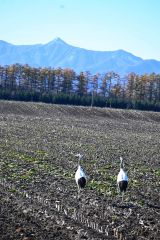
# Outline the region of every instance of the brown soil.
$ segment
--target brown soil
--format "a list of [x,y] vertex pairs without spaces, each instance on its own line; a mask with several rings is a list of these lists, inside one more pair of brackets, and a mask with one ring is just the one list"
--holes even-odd
[[[106,109],[79,107],[16,102],[0,101],[0,230],[0,240],[42,240],[61,239],[65,240],[92,239],[113,239],[125,240],[160,239],[160,163],[159,159],[160,113],[123,110]],[[82,164],[88,175],[87,186],[78,198],[74,176],[77,166],[77,160],[74,155],[80,153],[85,155]],[[117,192],[116,179],[119,169],[119,156],[124,157],[129,178],[129,185],[122,204],[121,197]]]

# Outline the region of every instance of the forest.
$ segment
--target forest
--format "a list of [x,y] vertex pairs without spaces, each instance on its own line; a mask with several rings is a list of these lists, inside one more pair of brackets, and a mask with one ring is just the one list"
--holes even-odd
[[89,72],[83,72],[77,73],[73,70],[69,68],[61,69],[63,68],[58,68],[32,67],[28,65],[13,64],[13,65],[0,66],[0,99],[24,101],[29,101],[62,104],[79,105],[88,106],[107,107],[127,109],[138,109],[145,110],[160,111],[160,74],[154,74],[156,73],[140,75],[133,73],[131,73],[123,77],[114,72],[107,72],[103,74],[98,73],[93,75]]

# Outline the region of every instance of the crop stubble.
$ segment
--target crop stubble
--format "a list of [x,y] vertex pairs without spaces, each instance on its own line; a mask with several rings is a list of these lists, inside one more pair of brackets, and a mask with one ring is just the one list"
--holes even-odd
[[[1,239],[21,239],[26,240],[35,239],[130,239],[159,239],[160,231],[160,205],[159,201],[160,193],[160,162],[159,157],[160,113],[122,110],[93,108],[43,104],[39,103],[27,103],[0,101],[0,108],[0,186],[1,203],[0,213]],[[86,155],[82,163],[88,175],[88,181],[86,189],[81,194],[81,198],[77,201],[77,189],[74,178],[77,165],[77,161],[74,155],[79,152]],[[121,204],[121,198],[117,192],[116,179],[119,169],[119,156],[124,156],[129,177],[129,186],[125,198],[125,202]]]

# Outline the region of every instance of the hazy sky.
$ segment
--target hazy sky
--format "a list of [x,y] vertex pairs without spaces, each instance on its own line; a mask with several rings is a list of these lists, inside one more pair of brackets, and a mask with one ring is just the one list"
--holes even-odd
[[92,50],[96,50],[105,51],[121,49],[125,50],[145,59],[155,59],[160,60],[160,0],[0,0],[0,39],[15,44],[21,44],[46,43],[57,37],[61,38],[66,42],[74,46]]

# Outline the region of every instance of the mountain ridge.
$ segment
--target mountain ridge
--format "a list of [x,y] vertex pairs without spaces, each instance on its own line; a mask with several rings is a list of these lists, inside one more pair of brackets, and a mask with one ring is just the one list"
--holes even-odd
[[101,51],[89,50],[82,48],[73,46],[67,43],[58,37],[49,42],[45,44],[40,43],[31,45],[16,45],[7,42],[3,40],[0,40],[0,65],[8,65],[17,63],[22,64],[27,64],[33,67],[46,67],[59,68],[57,67],[66,68],[70,68],[77,72],[84,71],[88,71],[92,74],[98,73],[107,73],[105,72],[113,71],[121,75],[124,75],[134,71],[137,74],[142,74],[155,72],[156,73],[160,73],[160,61],[152,59],[143,59],[140,57],[136,56],[131,53],[121,49],[113,51]]

